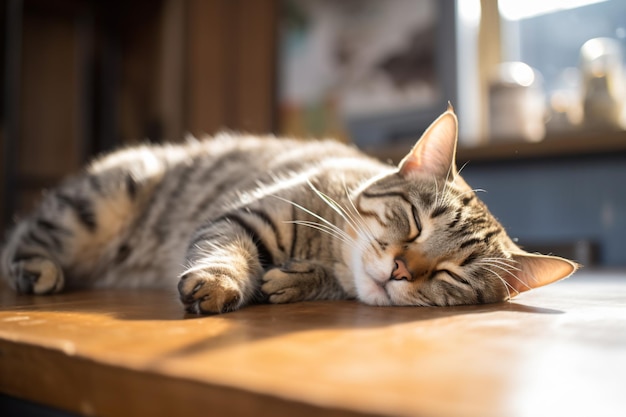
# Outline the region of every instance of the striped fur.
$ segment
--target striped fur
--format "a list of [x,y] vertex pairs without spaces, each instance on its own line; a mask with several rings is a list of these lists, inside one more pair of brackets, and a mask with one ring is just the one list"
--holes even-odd
[[317,299],[358,298],[367,303],[379,305],[447,305],[501,301],[524,289],[510,281],[525,264],[514,256],[522,253],[460,177],[419,173],[409,162],[397,169],[365,156],[355,149],[332,141],[311,142],[236,135],[224,135],[199,141],[194,139],[178,145],[147,145],[118,151],[94,161],[84,172],[46,193],[40,206],[9,233],[0,258],[0,272],[18,292],[48,294],[67,288],[94,287],[177,287],[183,304],[192,313],[229,312],[250,303],[263,302],[281,303]]

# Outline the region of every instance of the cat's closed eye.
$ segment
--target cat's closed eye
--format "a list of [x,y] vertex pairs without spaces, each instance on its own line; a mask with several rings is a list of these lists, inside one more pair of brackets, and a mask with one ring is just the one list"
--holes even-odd
[[441,277],[442,275],[445,277],[450,277],[455,280],[461,283],[466,285],[471,286],[470,282],[462,276],[447,269],[441,269],[434,272],[433,277],[437,277],[437,276]]
[[422,223],[421,225],[419,214],[416,207],[412,204],[411,210],[412,216],[415,226],[415,231],[414,235],[408,237],[407,242],[413,242],[417,240],[421,234],[422,230]]

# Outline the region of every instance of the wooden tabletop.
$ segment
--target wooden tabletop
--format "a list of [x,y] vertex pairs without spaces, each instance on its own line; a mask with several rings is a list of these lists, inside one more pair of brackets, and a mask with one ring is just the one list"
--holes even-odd
[[626,273],[586,273],[553,285],[526,293],[509,303],[448,308],[371,307],[350,301],[254,306],[220,316],[198,317],[186,316],[173,293],[154,291],[91,291],[43,297],[17,296],[4,290],[0,295],[0,392],[84,415],[115,416],[302,415],[331,415],[464,416],[624,416],[626,400]]

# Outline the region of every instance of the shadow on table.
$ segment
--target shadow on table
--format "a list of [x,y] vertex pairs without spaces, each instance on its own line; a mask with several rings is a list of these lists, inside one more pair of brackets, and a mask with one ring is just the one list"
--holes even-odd
[[539,315],[562,315],[563,311],[526,305],[515,302],[508,302],[476,306],[434,307],[378,307],[366,305],[355,301],[325,301],[323,302],[308,302],[280,305],[260,305],[248,307],[236,312],[220,315],[218,319],[229,321],[233,325],[231,330],[202,339],[164,355],[169,358],[190,356],[211,350],[280,336],[284,334],[320,330],[373,329],[405,324],[412,324],[423,329],[439,324],[444,325],[447,319],[453,319],[474,314],[477,323],[493,313],[501,320],[503,312]]
[[[461,320],[460,327],[470,326],[492,316],[500,320],[509,316],[505,313],[541,315],[563,314],[563,311],[526,305],[516,302],[448,307],[378,307],[366,305],[355,301],[331,301],[307,302],[279,305],[252,305],[235,312],[211,316],[198,316],[186,315],[175,294],[167,291],[111,290],[94,290],[47,296],[19,296],[4,293],[0,294],[0,313],[31,314],[37,313],[54,314],[78,314],[74,321],[80,322],[80,315],[86,315],[86,321],[107,321],[107,330],[111,320],[142,327],[141,322],[149,322],[150,331],[171,330],[173,325],[195,335],[183,346],[163,354],[160,358],[184,357],[208,351],[280,336],[285,334],[321,330],[372,329],[411,323],[423,329],[446,324],[446,320]],[[92,331],[108,331],[96,329]]]

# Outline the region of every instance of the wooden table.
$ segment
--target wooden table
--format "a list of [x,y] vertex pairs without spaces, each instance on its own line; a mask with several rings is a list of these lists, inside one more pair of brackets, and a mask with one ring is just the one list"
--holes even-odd
[[0,295],[0,392],[75,413],[102,416],[198,416],[219,415],[292,416],[323,415],[476,416],[624,416],[626,412],[626,273],[586,273],[522,295],[514,302],[495,305],[448,308],[376,308],[349,301],[252,306],[231,314],[208,317],[185,316],[174,293],[151,291],[91,291],[44,297],[17,296],[5,291]]

